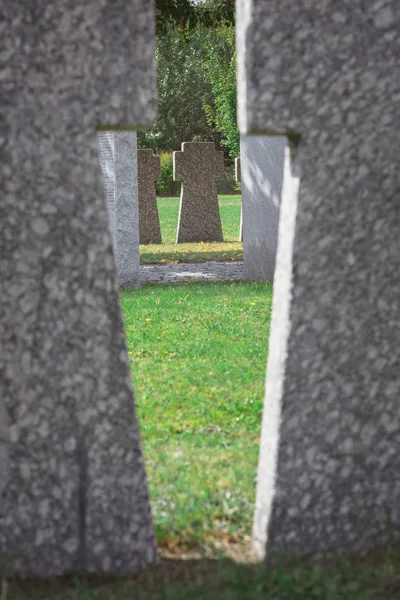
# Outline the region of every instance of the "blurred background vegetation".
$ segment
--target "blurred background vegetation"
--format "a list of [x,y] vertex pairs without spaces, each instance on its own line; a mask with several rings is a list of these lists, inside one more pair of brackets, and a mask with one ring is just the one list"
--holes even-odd
[[[224,151],[228,179],[233,179],[233,159],[240,154],[239,137],[236,118],[236,63],[234,21],[234,0],[157,0],[157,22],[156,55],[158,74],[158,117],[152,129],[138,132],[138,147],[149,148],[161,156],[162,179],[157,183],[157,192],[161,195],[179,195],[179,183],[172,181],[172,152],[180,149],[183,141],[210,141],[215,143],[216,149]],[[219,193],[234,193],[234,185],[229,187],[223,185]]]

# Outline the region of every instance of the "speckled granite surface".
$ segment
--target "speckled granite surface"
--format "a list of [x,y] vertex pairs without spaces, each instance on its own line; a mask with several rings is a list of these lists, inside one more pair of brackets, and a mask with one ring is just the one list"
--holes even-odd
[[150,125],[155,118],[154,7],[150,0],[106,0],[82,2],[67,0],[27,2],[20,0],[2,0],[0,22],[0,63],[2,118],[0,122],[0,164],[2,184],[2,222],[0,246],[2,288],[0,318],[1,353],[0,358],[0,561],[2,573],[18,573],[23,576],[45,576],[81,569],[98,572],[117,573],[133,571],[156,560],[156,547],[133,396],[99,164],[96,131],[97,124]]
[[219,210],[216,182],[225,179],[223,152],[215,150],[213,142],[183,142],[181,151],[173,153],[174,180],[182,182],[180,201],[177,237],[177,243],[209,241],[223,241],[222,227]]
[[155,182],[161,177],[160,162],[160,156],[154,156],[152,149],[138,149],[138,182],[139,204],[139,222],[140,244],[161,244],[162,242],[160,225],[155,188]]
[[139,215],[137,134],[133,131],[99,131],[97,134],[99,146],[100,163],[104,184],[106,205],[108,212],[109,224],[117,270],[119,287],[140,287]]
[[241,157],[242,213],[244,236],[243,254],[244,258],[244,272],[245,278],[250,280],[269,281],[273,279],[276,259],[279,217],[279,210],[282,190],[285,148],[288,140],[283,136],[251,136],[241,135],[240,141]]
[[114,131],[99,131],[97,134],[99,153],[100,166],[103,183],[106,206],[108,215],[109,229],[111,237],[114,254],[116,256],[116,246],[117,240],[116,221],[115,198],[115,154]]
[[362,552],[400,537],[400,361],[399,350],[400,328],[400,173],[396,151],[400,121],[400,90],[397,79],[400,68],[400,4],[394,0],[298,0],[238,0],[239,115],[242,133],[290,134],[293,151],[290,159],[287,153],[283,189],[259,470],[254,533],[255,548],[272,558],[282,548],[289,555],[323,555]]

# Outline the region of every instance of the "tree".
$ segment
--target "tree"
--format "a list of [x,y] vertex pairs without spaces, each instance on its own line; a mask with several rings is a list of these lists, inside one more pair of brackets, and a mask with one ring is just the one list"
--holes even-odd
[[208,55],[206,64],[208,77],[212,91],[212,101],[208,102],[206,98],[203,99],[203,105],[209,125],[214,127],[221,136],[221,143],[229,149],[231,158],[234,158],[240,154],[240,136],[237,124],[237,94],[236,71],[235,32],[233,26],[223,26],[213,31],[214,42],[208,45]]
[[156,11],[157,33],[159,35],[164,35],[169,30],[172,25],[175,28],[180,28],[182,34],[184,29],[195,26],[197,20],[196,9],[196,5],[190,0],[156,0]]
[[[192,28],[187,28],[183,34],[173,22],[165,24],[163,34],[157,35],[156,52],[158,72],[158,96],[159,100],[158,117],[153,130],[138,133],[138,142],[142,148],[150,147],[159,152],[179,149],[183,141],[213,141],[217,147],[225,146],[232,159],[239,154],[239,134],[236,122],[236,63],[234,25],[224,25],[208,27],[198,24]],[[210,11],[214,0],[207,0],[205,4]]]
[[138,141],[141,147],[151,147],[158,152],[165,150],[179,150],[183,141],[192,141],[195,137],[202,141],[213,141],[219,147],[220,137],[213,126],[208,123],[207,117],[203,109],[203,102],[212,103],[212,90],[208,75],[206,63],[207,51],[204,38],[205,30],[200,27],[196,27],[190,31],[183,37],[174,25],[167,25],[163,35],[157,36],[156,49],[156,54],[158,73],[158,116],[154,128],[150,131],[139,132]]
[[208,28],[212,28],[224,25],[230,25],[234,24],[235,5],[235,0],[156,0],[157,34],[163,34],[172,25],[179,29],[182,34],[198,25]]

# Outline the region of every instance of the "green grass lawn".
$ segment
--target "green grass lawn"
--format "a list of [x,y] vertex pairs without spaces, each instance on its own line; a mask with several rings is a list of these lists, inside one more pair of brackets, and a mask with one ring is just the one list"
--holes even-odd
[[239,233],[241,205],[241,195],[219,195],[219,202],[224,242],[180,244],[175,244],[178,223],[179,197],[157,198],[163,244],[140,245],[141,264],[160,262],[170,263],[179,262],[202,262],[210,260],[219,260],[223,261],[243,259],[243,244],[238,241]]
[[162,560],[159,565],[125,578],[106,578],[82,576],[59,578],[44,582],[38,581],[17,582],[9,585],[7,598],[0,595],[0,600],[400,600],[400,550],[396,548],[377,552],[363,560],[355,559],[337,562],[332,564],[308,566],[300,565],[282,568],[266,569],[264,564],[238,565],[229,560]]
[[226,284],[205,284],[149,286],[121,294],[138,411],[148,475],[157,536],[160,542],[192,542],[229,534],[241,537],[249,535],[255,497],[255,482],[262,408],[272,294],[272,284],[235,282]]

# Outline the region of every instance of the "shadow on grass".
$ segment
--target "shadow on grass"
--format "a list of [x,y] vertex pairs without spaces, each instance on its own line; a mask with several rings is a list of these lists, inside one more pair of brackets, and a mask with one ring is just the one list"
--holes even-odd
[[140,258],[141,264],[174,264],[183,262],[186,263],[203,263],[209,261],[220,261],[222,262],[243,260],[243,244],[239,242],[224,242],[222,243],[201,243],[179,244],[143,245],[140,248]]
[[227,558],[204,559],[162,558],[159,564],[129,577],[119,578],[92,576],[84,574],[57,578],[46,581],[32,581],[14,582],[10,584],[8,598],[15,600],[76,600],[80,599],[93,600],[163,600],[189,600],[194,599],[221,600],[262,600],[310,600],[314,599],[383,600],[400,598],[400,548],[372,553],[368,557],[326,562],[322,564],[310,564],[304,561],[300,563],[267,569],[263,563],[249,564],[239,564]]

